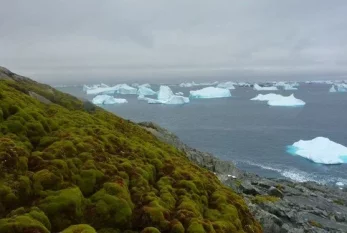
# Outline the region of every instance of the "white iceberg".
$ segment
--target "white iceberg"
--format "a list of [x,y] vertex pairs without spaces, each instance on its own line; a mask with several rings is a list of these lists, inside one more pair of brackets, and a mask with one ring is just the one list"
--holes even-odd
[[116,86],[118,86],[118,88],[117,93],[122,94],[137,94],[137,88],[132,87],[126,84],[120,84]]
[[336,85],[335,83],[335,87],[337,91],[338,92],[347,92],[347,84],[343,83],[337,83]]
[[190,82],[184,83],[179,84],[180,87],[192,87],[197,85],[194,81],[192,82],[188,83]]
[[347,147],[332,141],[327,138],[323,137],[317,137],[311,140],[301,140],[287,147],[287,152],[294,155],[298,155],[302,157],[306,158],[316,163],[329,164],[338,164],[347,163]]
[[236,83],[229,81],[228,82],[224,82],[220,83],[215,87],[219,88],[223,88],[231,90],[231,89],[235,89],[234,85],[236,84]]
[[169,86],[162,85],[161,87],[160,85],[159,91],[157,97],[157,99],[153,99],[147,98],[148,103],[151,104],[184,104],[189,103],[189,98],[183,96],[175,95],[173,93]]
[[124,94],[137,94],[137,89],[130,86],[126,84],[118,84],[116,85],[111,87],[102,85],[88,89],[86,91],[87,94],[91,94],[95,95],[102,94],[111,94],[111,95],[115,93]]
[[268,101],[267,104],[271,106],[281,106],[288,107],[297,106],[301,106],[305,105],[305,102],[299,99],[295,98],[293,94],[289,96],[283,96],[278,94],[270,93],[268,94],[262,95],[264,94],[259,94],[255,97],[250,100],[259,101]]
[[282,95],[271,93],[267,94],[259,94],[255,97],[250,100],[262,101],[265,101],[276,100],[283,97]]
[[192,82],[188,82],[179,84],[180,87],[186,87],[201,86],[210,86],[217,85],[218,83],[218,81],[212,82],[211,82],[195,83],[194,81]]
[[117,86],[109,87],[99,87],[91,88],[86,90],[86,94],[91,95],[108,94],[113,94],[117,91],[119,87],[116,85]]
[[140,85],[137,91],[137,93],[140,97],[140,95],[146,96],[144,95],[156,95],[157,93],[150,88],[149,88],[146,86]]
[[274,86],[270,86],[262,87],[255,83],[253,87],[254,90],[261,91],[274,91],[278,90],[278,88]]
[[185,94],[182,92],[179,92],[175,93],[175,95],[183,96]]
[[87,90],[91,90],[99,88],[108,88],[109,86],[103,83],[99,84],[89,85],[83,85],[83,92],[87,92]]
[[136,98],[139,100],[148,101],[153,99],[146,97],[144,95],[140,95]]
[[306,103],[303,101],[299,99],[295,98],[293,94],[289,95],[291,96],[282,96],[276,99],[269,100],[267,103],[268,105],[273,106],[294,107],[297,106],[304,106]]
[[283,84],[283,89],[286,90],[292,90],[290,91],[294,90],[298,90],[299,89],[290,84],[285,84],[284,86]]
[[246,82],[239,82],[236,84],[240,87],[251,87],[251,84]]
[[338,91],[336,90],[334,85],[333,84],[329,90],[329,92],[332,92],[333,93]]
[[191,91],[190,92],[190,97],[195,98],[216,98],[231,97],[231,93],[230,93],[229,89],[220,88],[214,87],[207,87],[199,90]]
[[92,103],[97,105],[116,104],[121,104],[129,102],[125,99],[114,98],[113,96],[105,95],[97,95],[92,99]]

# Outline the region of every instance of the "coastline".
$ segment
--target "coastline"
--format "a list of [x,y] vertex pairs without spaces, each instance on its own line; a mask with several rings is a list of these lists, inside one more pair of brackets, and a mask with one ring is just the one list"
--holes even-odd
[[264,232],[281,233],[320,232],[347,232],[347,187],[341,188],[320,184],[313,182],[297,182],[287,179],[278,179],[266,178],[238,169],[232,162],[226,161],[222,161],[210,153],[202,152],[189,146],[184,143],[175,135],[169,131],[151,122],[140,122],[139,125],[149,131],[159,139],[175,147],[184,152],[191,161],[200,166],[214,173],[223,184],[231,188],[236,192],[244,197],[249,208],[254,216],[262,225]]

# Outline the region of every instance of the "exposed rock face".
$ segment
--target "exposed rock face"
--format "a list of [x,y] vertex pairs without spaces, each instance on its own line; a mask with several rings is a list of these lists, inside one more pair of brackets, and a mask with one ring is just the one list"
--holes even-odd
[[150,122],[140,124],[160,139],[184,151],[190,159],[199,165],[215,173],[220,179],[225,184],[244,196],[250,210],[262,225],[265,233],[302,233],[347,232],[347,189],[340,189],[311,182],[299,183],[281,179],[269,179],[260,177],[256,175],[240,171],[230,162],[221,161],[209,153],[201,152],[186,145],[176,136],[170,132]]

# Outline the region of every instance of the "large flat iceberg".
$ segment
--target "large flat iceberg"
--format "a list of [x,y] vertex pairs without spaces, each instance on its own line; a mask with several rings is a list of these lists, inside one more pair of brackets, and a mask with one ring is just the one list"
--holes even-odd
[[216,98],[231,97],[231,93],[230,93],[229,89],[213,87],[207,87],[199,90],[191,91],[190,92],[190,97],[195,98]]
[[253,89],[259,91],[277,91],[278,89],[277,87],[273,86],[268,86],[264,87],[257,85],[259,84],[254,84]]
[[276,99],[273,99],[268,101],[268,105],[273,106],[293,107],[298,106],[304,106],[306,103],[303,101],[299,99],[295,98],[293,94],[289,95],[291,96],[282,96]]
[[175,95],[173,93],[169,86],[161,85],[163,86],[160,86],[157,97],[157,99],[153,99],[147,98],[145,99],[151,104],[184,104],[189,103],[189,98],[183,96]]
[[92,103],[98,105],[116,104],[121,104],[129,102],[125,99],[115,98],[113,96],[105,95],[97,95],[92,99]]
[[233,86],[237,84],[236,83],[229,81],[227,82],[223,82],[218,84],[217,87],[219,88],[223,88],[231,90],[236,88]]
[[293,94],[289,96],[283,96],[278,94],[270,93],[268,94],[262,95],[264,94],[259,94],[255,97],[250,100],[261,101],[267,101],[267,104],[271,106],[281,106],[288,107],[297,106],[301,106],[305,105],[305,102],[299,99],[295,98]]
[[250,100],[262,101],[266,101],[275,100],[283,97],[282,95],[271,93],[267,94],[259,94],[255,97]]
[[137,94],[137,88],[134,88],[126,84],[117,84],[117,85],[110,87],[106,85],[107,86],[100,86],[87,89],[86,88],[86,93],[89,94],[93,95],[104,94],[112,94],[116,93],[123,94]]
[[316,163],[329,164],[336,164],[347,163],[347,147],[340,144],[332,141],[327,138],[323,137],[317,137],[311,140],[301,140],[287,147],[287,152],[293,155],[298,155],[308,159]]

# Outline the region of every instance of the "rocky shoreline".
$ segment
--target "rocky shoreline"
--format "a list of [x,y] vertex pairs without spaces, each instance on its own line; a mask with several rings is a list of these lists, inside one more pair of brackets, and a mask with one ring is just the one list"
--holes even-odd
[[347,232],[347,188],[341,189],[320,184],[313,182],[307,182],[301,183],[283,179],[270,179],[262,177],[246,172],[240,170],[231,162],[222,161],[211,154],[194,149],[185,144],[175,135],[169,131],[151,122],[143,122],[138,124],[152,133],[159,139],[174,146],[179,149],[185,152],[188,158],[196,164],[209,170],[217,175],[222,182],[244,197],[252,213],[261,224],[265,233],[286,233],[317,232],[321,233],[326,232]]

